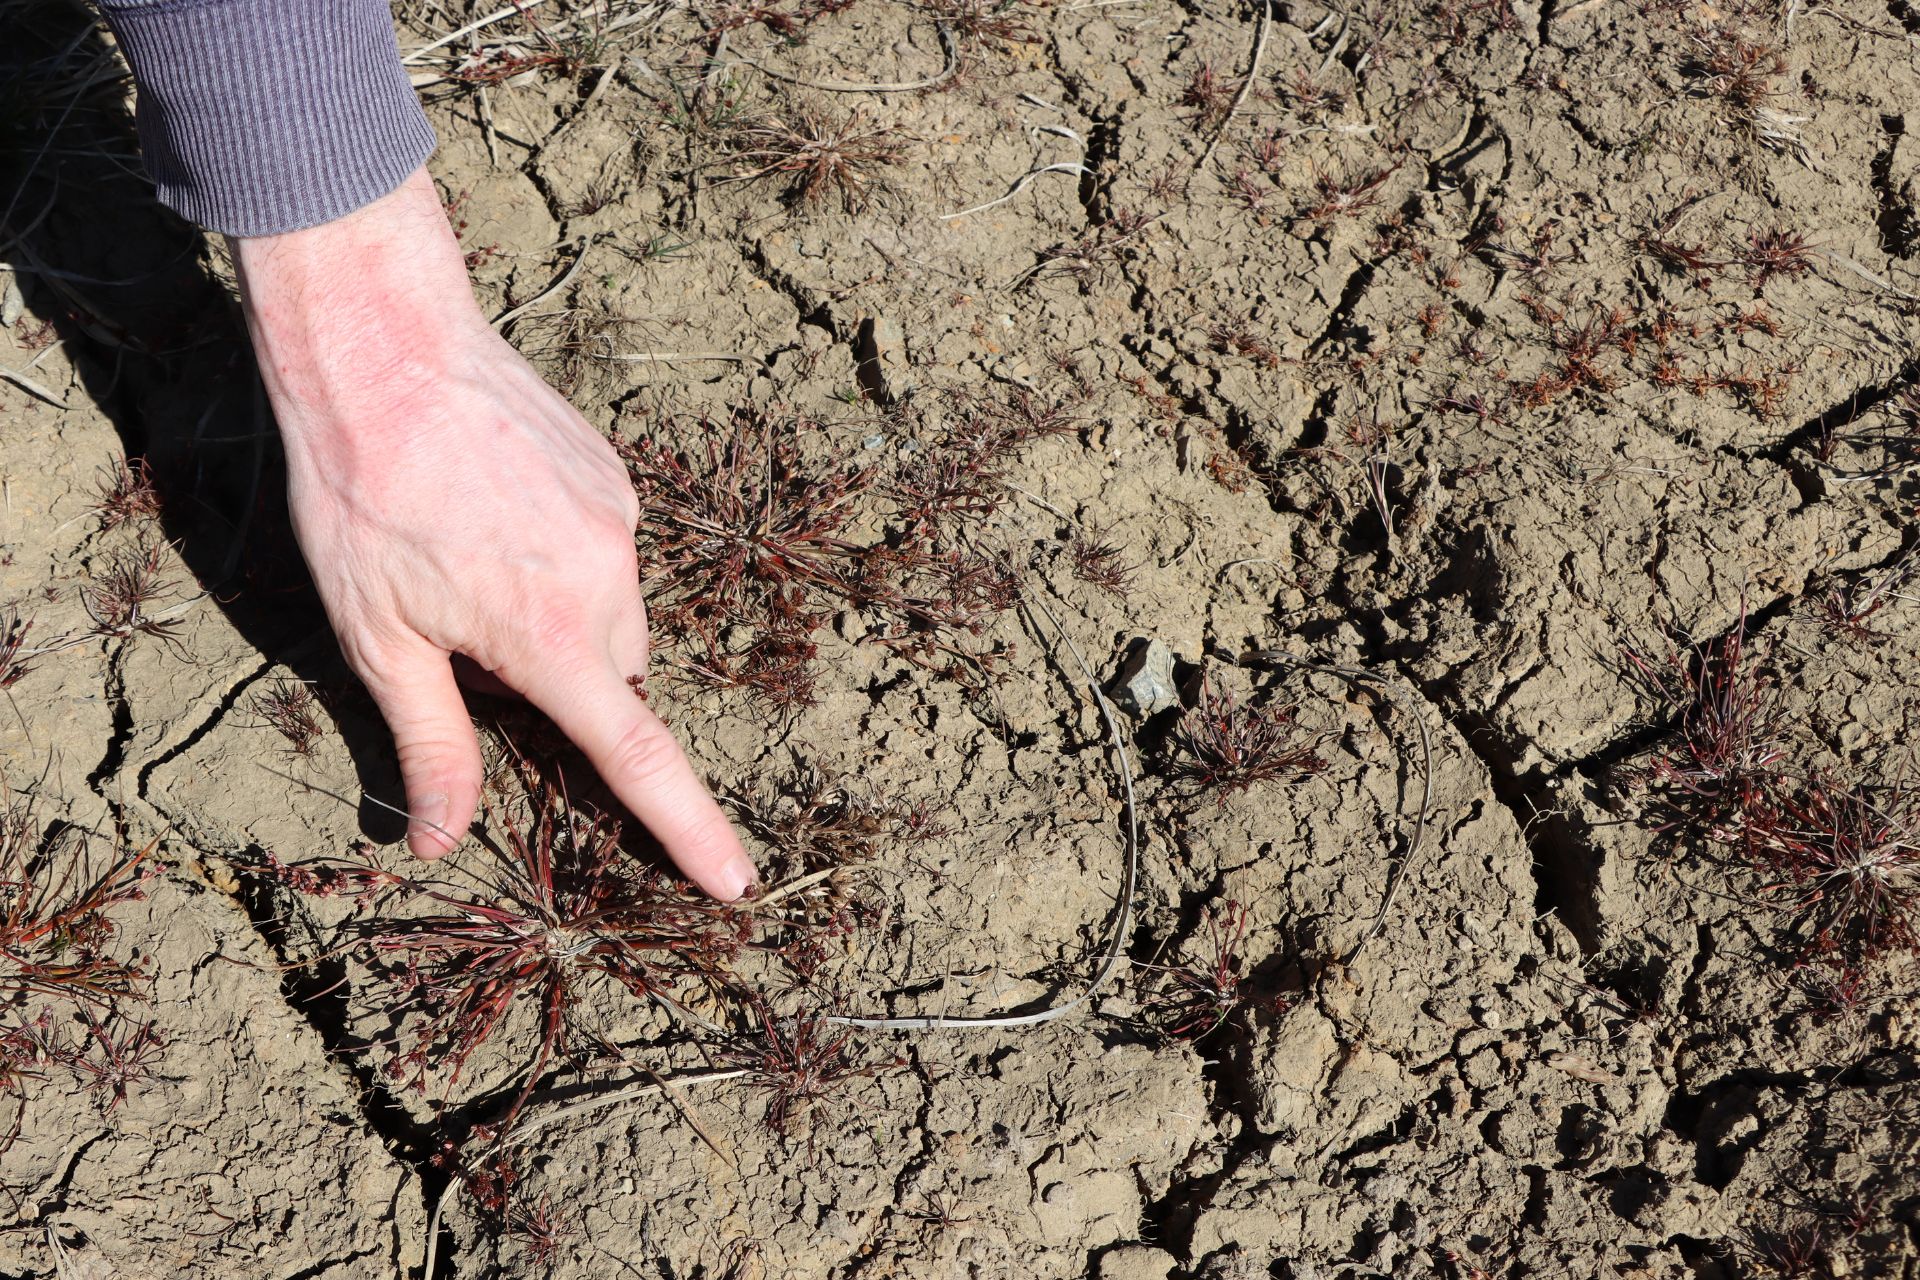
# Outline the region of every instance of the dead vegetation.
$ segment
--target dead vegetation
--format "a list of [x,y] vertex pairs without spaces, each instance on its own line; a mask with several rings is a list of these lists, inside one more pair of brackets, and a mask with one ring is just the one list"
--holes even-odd
[[886,191],[886,171],[903,163],[909,139],[896,127],[871,122],[864,111],[857,107],[842,113],[823,107],[802,105],[780,114],[770,114],[742,124],[731,134],[729,158],[739,181],[769,180],[782,184],[784,198],[793,206],[817,206],[834,202],[846,213],[857,213]]

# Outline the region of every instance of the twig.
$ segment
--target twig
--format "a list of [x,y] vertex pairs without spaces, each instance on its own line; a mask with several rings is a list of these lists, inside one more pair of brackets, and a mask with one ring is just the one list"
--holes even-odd
[[1060,172],[1077,174],[1083,176],[1092,176],[1092,171],[1078,162],[1059,162],[1031,170],[1016,181],[1010,190],[999,198],[954,213],[938,215],[940,220],[955,220],[1002,205],[1014,199],[1036,178],[1047,173]]
[[742,354],[713,352],[660,352],[656,353],[588,353],[591,359],[617,363],[659,363],[717,361],[747,363],[751,358]]
[[1262,0],[1261,17],[1251,64],[1247,75],[1227,114],[1196,166],[1196,172],[1206,169],[1211,162],[1218,147],[1250,94],[1258,75],[1268,42],[1272,23],[1272,0]]
[[579,272],[594,241],[594,237],[590,234],[583,243],[575,260],[563,274],[539,294],[495,318],[492,322],[493,327],[501,329],[513,320],[524,314],[540,302],[565,288]]
[[69,407],[63,400],[41,384],[23,374],[0,364],[0,380],[4,380],[64,411]]
[[519,15],[546,2],[546,0],[517,0],[507,6],[492,12],[445,36],[413,50],[402,59],[404,64],[416,64],[423,56],[506,18]]
[[1912,301],[1920,300],[1920,297],[1899,288],[1886,279],[1872,272],[1849,257],[1832,251],[1828,250],[1820,252],[1827,260],[1850,270],[1864,280],[1905,300]]

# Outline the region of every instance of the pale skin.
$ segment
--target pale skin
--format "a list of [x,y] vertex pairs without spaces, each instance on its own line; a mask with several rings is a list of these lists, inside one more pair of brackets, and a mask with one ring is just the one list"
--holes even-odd
[[475,816],[482,779],[481,751],[452,664],[456,654],[541,710],[569,736],[685,874],[718,899],[735,900],[755,881],[753,863],[673,736],[628,682],[646,671],[649,643],[633,536],[638,513],[634,490],[613,448],[493,330],[474,299],[460,249],[424,168],[388,196],[338,221],[282,235],[232,240],[252,343],[285,445],[293,526],[345,659],[372,693],[393,735],[407,794],[410,849],[431,859],[450,851]]

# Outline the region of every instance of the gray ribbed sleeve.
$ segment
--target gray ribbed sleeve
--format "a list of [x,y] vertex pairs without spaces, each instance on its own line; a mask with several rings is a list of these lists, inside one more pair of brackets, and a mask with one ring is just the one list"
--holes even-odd
[[164,203],[203,227],[240,237],[273,234],[324,223],[360,208],[392,190],[430,155],[436,142],[400,61],[387,0],[99,0],[138,82],[137,121],[145,164]]

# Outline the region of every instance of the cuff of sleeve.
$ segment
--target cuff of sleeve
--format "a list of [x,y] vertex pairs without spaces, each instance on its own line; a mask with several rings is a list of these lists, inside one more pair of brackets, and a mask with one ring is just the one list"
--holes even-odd
[[402,66],[386,0],[108,0],[102,5],[138,82],[137,121],[145,164],[164,204],[209,230],[242,237],[278,234],[328,222],[359,209],[393,190],[432,153],[436,141]]

